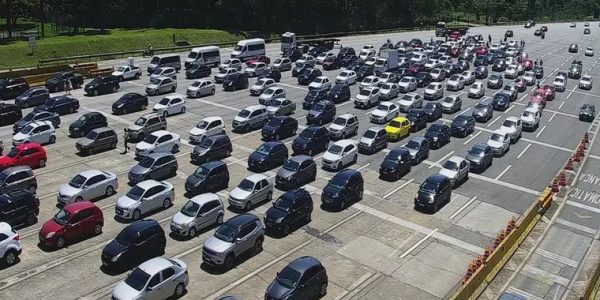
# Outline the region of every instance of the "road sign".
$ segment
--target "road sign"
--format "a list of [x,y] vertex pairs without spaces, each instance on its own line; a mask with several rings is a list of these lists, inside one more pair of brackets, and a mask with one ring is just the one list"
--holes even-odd
[[29,47],[34,48],[36,45],[36,40],[35,35],[29,35],[28,39],[29,45]]

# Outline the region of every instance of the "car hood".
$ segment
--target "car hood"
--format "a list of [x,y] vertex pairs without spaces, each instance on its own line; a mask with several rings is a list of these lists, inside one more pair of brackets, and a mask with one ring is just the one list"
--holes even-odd
[[454,104],[455,103],[447,102],[443,102],[441,103],[442,107],[452,107]]
[[233,120],[239,122],[244,122],[248,121],[248,119],[243,117],[238,116],[236,115]]
[[286,217],[288,215],[287,212],[284,211],[275,207],[270,207],[267,211],[265,217],[267,218],[265,219],[275,220]]
[[79,128],[85,125],[84,122],[80,121],[81,120],[77,120],[72,123],[71,123],[69,127],[72,128]]
[[399,104],[402,106],[409,106],[413,104],[415,102],[408,100],[399,100],[398,103]]
[[15,141],[19,141],[29,138],[29,135],[28,134],[24,134],[20,132],[16,133],[13,137],[14,142]]
[[243,190],[238,187],[237,186],[234,190],[229,193],[230,196],[236,199],[238,199],[243,200],[248,198],[251,194],[251,192]]
[[443,168],[439,171],[439,174],[443,175],[449,178],[449,179],[453,179],[457,176],[458,172],[456,171],[451,170]]
[[430,94],[436,93],[436,91],[437,90],[433,89],[426,88],[424,91],[425,93]]
[[468,90],[473,93],[478,92],[482,89],[477,87],[476,87],[472,87]]
[[6,156],[0,156],[0,167],[4,165],[12,165],[16,162],[14,158],[11,158],[5,155]]
[[166,109],[167,107],[166,105],[160,104],[158,103],[154,105],[153,109],[155,110],[159,110]]
[[40,230],[41,235],[45,237],[48,233],[55,232],[56,232],[62,229],[63,227],[64,226],[57,223],[52,219],[51,219],[44,223]]
[[153,146],[155,145],[150,144],[146,142],[143,141],[136,144],[136,149],[144,151],[152,149],[156,148]]
[[87,146],[93,143],[93,142],[94,141],[87,138],[82,138],[77,141],[77,144],[83,146]]
[[328,195],[333,195],[342,191],[343,190],[336,187],[332,186],[328,184],[323,190],[323,194]]
[[447,82],[448,85],[458,85],[459,83],[459,81],[455,81],[449,80]]
[[147,88],[152,89],[157,89],[159,86],[155,84],[149,84],[145,87]]
[[254,86],[253,84],[250,88],[250,90],[257,90],[262,89],[263,86],[254,84]]
[[493,148],[500,148],[504,145],[502,144],[504,143],[491,140],[489,140],[487,141],[487,145],[488,145]]
[[204,243],[203,247],[211,250],[218,253],[223,253],[232,246],[232,243],[227,242],[219,239],[213,236],[212,236]]
[[392,160],[384,159],[382,163],[381,164],[381,168],[386,169],[395,169],[398,164],[391,161]]
[[371,112],[372,115],[382,117],[387,116],[388,112],[386,111],[381,110],[377,109]]
[[112,294],[112,298],[115,299],[137,299],[136,297],[140,295],[142,291],[138,291],[133,288],[123,281],[121,281],[113,290]]
[[278,106],[267,106],[267,108],[266,108],[268,112],[276,112],[281,108]]
[[205,135],[206,133],[206,129],[201,129],[197,127],[193,127],[190,131],[189,133],[192,135],[198,136],[201,135]]
[[191,217],[187,216],[180,212],[178,212],[173,216],[172,221],[172,222],[176,224],[185,225],[193,221],[195,217]]
[[282,178],[287,178],[285,179],[292,177],[292,176],[297,173],[294,171],[287,170],[283,168],[281,168],[277,171],[277,175],[275,176]]
[[128,247],[119,243],[115,240],[112,240],[103,250],[103,254],[111,258],[123,252],[128,249]]
[[121,208],[127,209],[139,203],[139,201],[136,201],[132,199],[125,195],[123,196],[121,196],[117,201],[117,206]]
[[149,170],[148,168],[141,166],[138,164],[137,164],[133,166],[129,172],[131,173],[129,174],[133,174],[137,175],[140,174],[144,174],[148,172]]
[[253,152],[249,157],[249,161],[266,161],[268,158],[268,156],[257,152]]
[[357,94],[359,95],[356,95],[356,99],[360,101],[365,101],[369,99],[370,97],[371,96],[366,96],[361,94]]
[[340,155],[327,152],[325,152],[324,156],[323,154],[323,159],[330,161],[336,161],[342,158]]
[[344,129],[344,126],[342,125],[340,125],[332,123],[329,127],[329,129],[333,130],[340,131]]
[[508,133],[512,133],[516,132],[516,127],[513,127],[501,126],[501,130]]
[[133,125],[129,125],[128,130],[131,131],[138,131],[143,129],[143,127],[138,125],[132,124]]
[[484,109],[473,109],[473,114],[476,114],[481,115],[486,114],[486,110]]
[[83,189],[72,187],[72,186],[68,184],[63,184],[59,189],[59,194],[64,196],[71,197],[81,192],[82,190]]
[[55,77],[48,79],[46,82],[46,84],[54,85],[59,83],[63,81],[59,78],[56,78]]
[[336,80],[340,80],[344,81],[349,79],[349,76],[344,76],[338,75],[336,78]]
[[281,284],[275,279],[268,287],[267,290],[268,298],[277,299],[282,299],[292,292],[293,290],[288,287]]
[[361,137],[359,141],[361,143],[365,143],[370,145],[371,144],[374,142],[374,139],[371,138]]

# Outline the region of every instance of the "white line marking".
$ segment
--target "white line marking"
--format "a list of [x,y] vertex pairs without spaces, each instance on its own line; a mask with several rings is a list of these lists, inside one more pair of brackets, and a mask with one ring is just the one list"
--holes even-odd
[[517,157],[517,159],[520,159],[524,154],[531,146],[531,144],[528,144],[520,153]]
[[453,154],[454,154],[455,151],[454,150],[452,151],[434,163],[433,165],[429,166],[429,169],[433,168],[435,166],[439,166],[440,163],[449,157]]
[[548,121],[549,124],[557,114],[557,112],[554,112],[553,114]]
[[568,100],[571,96],[573,93],[573,91],[572,91],[566,96],[565,100],[566,98]]
[[525,265],[522,270],[523,271],[535,276],[533,278],[539,277],[538,278],[550,279],[556,283],[563,286],[567,286],[569,284],[569,280],[560,276],[556,275],[544,270],[534,267],[530,265]]
[[558,110],[560,110],[563,106],[565,103],[565,101],[561,101],[563,102],[559,105]]
[[371,164],[369,163],[366,164],[356,169],[356,171],[360,171],[365,168],[369,166]]
[[566,257],[557,254],[543,249],[541,248],[537,248],[535,252],[537,254],[564,264],[572,267],[576,269],[579,264],[579,263]]
[[401,185],[384,195],[382,198],[387,198],[395,193],[399,190],[403,188],[409,184],[414,181],[414,178],[411,178],[411,179],[405,182]]
[[461,115],[471,110],[473,108],[471,107],[468,108],[459,113],[459,115]]
[[514,104],[510,106],[507,110],[502,113],[505,114],[506,114],[516,106],[515,104]]
[[481,131],[479,131],[477,132],[463,143],[463,145],[465,145],[469,143],[483,132]]
[[465,209],[473,203],[477,198],[477,196],[473,196],[469,201],[462,206],[449,217],[449,219],[453,219]]
[[555,223],[561,224],[565,226],[569,227],[594,235],[598,232],[594,229],[589,227],[559,218],[558,217],[555,221]]
[[566,204],[569,205],[587,210],[595,213],[600,214],[600,209],[577,202],[569,200],[568,201],[567,199]]
[[499,180],[499,178],[500,178],[513,166],[509,164],[495,179],[495,180]]
[[412,234],[405,240],[395,249],[388,255],[388,258],[390,258],[394,257],[397,252],[403,247],[412,239],[420,233],[418,231],[414,231],[413,234]]
[[490,127],[491,126],[503,116],[501,115],[500,115],[497,117],[488,124],[487,125],[486,127]]
[[239,112],[242,110],[235,107],[230,106],[214,102],[201,99],[193,99],[197,102],[203,103],[205,104],[214,106],[237,112]]
[[410,248],[403,253],[400,257],[400,258],[404,258],[413,251],[430,237],[434,234],[440,229],[438,228],[436,228],[433,230],[427,235],[420,240]]
[[546,129],[546,125],[544,125],[541,130],[537,133],[535,137],[536,137],[536,138],[540,136],[542,132]]
[[283,83],[279,82],[281,83],[277,83],[277,85],[279,85],[288,87],[301,90],[308,91],[308,88],[301,87],[287,84]]

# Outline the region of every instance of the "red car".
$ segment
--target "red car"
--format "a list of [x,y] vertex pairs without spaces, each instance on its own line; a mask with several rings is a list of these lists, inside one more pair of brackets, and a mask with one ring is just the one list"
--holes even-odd
[[516,78],[514,82],[515,86],[516,87],[518,92],[524,92],[526,89],[527,88],[527,84],[524,79],[520,78]]
[[450,56],[454,58],[458,57],[460,54],[460,48],[456,47],[452,47],[450,51]]
[[13,148],[10,152],[5,155],[0,157],[0,170],[15,166],[19,166],[24,165],[31,167],[32,169],[37,168],[41,168],[45,166],[47,161],[47,157],[45,149],[39,144],[35,143],[25,143]]
[[544,91],[546,95],[546,99],[547,101],[551,101],[554,100],[556,91],[554,86],[552,85],[544,85],[542,88]]
[[488,53],[488,48],[486,47],[480,47],[476,49],[476,56],[480,56],[487,55]]
[[541,89],[536,89],[530,97],[529,100],[529,102],[538,104],[543,108],[545,108],[546,104],[546,95],[545,90]]
[[50,220],[45,223],[40,230],[39,237],[41,244],[51,248],[63,248],[67,243],[92,234],[97,235],[101,233],[104,222],[102,211],[94,203],[87,201],[82,201],[69,204],[62,209]]
[[246,65],[249,66],[253,63],[257,63],[260,62],[264,63],[267,65],[271,64],[270,63],[270,58],[266,56],[262,55],[258,55],[258,56],[253,57],[246,61]]
[[521,63],[524,69],[524,70],[529,71],[533,69],[533,65],[534,65],[532,60],[530,59],[523,59]]

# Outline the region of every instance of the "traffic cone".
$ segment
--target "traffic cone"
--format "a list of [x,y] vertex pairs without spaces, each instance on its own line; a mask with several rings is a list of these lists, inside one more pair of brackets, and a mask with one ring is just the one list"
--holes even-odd
[[572,171],[573,169],[573,159],[571,158],[570,157],[566,165],[565,166],[565,170],[567,170]]
[[584,135],[582,142],[585,143],[589,143],[589,136],[587,131]]
[[574,156],[574,159],[572,159],[576,162],[580,162],[581,160],[581,158],[579,154],[579,151],[577,151]]
[[509,220],[506,231],[507,231],[507,233],[513,232],[511,231],[514,230],[516,226],[516,219],[513,217],[512,216],[511,220]]
[[565,185],[566,187],[566,177],[564,173],[565,172],[561,172],[559,176],[559,185],[564,187]]
[[551,187],[552,191],[552,192],[556,193],[560,191],[558,181],[556,178],[554,178],[552,183],[550,187]]
[[586,146],[585,142],[581,142],[579,146],[581,149],[586,150],[587,149]]

